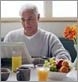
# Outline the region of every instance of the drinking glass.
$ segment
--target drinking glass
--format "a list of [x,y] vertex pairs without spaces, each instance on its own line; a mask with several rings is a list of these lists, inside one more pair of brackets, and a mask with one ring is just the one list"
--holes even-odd
[[22,56],[20,55],[23,55],[19,52],[13,52],[12,57],[12,70],[14,73],[17,69],[18,68],[22,65]]
[[48,67],[44,67],[43,65],[37,65],[37,69],[38,81],[47,81],[48,77],[49,69]]

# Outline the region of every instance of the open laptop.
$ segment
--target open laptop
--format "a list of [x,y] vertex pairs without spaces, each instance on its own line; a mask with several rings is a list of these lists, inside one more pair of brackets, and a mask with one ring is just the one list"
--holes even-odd
[[31,64],[32,63],[32,59],[27,49],[25,44],[22,42],[11,42],[9,43],[1,43],[0,47],[1,51],[1,58],[12,58],[13,51],[14,52],[16,52],[21,53],[22,57],[22,61],[24,65],[24,63],[27,64]]

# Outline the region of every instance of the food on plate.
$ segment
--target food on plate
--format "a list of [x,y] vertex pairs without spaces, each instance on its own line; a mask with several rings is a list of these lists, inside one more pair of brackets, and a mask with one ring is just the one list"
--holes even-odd
[[69,67],[69,65],[68,61],[64,60],[62,63],[62,67],[63,66]]
[[61,72],[68,73],[70,70],[70,66],[68,61],[67,60],[63,60],[61,68],[58,70]]
[[50,71],[57,71],[57,68],[55,58],[50,58],[49,60],[45,60],[44,65],[45,67],[49,67],[50,69]]
[[69,60],[61,59],[56,60],[55,58],[50,58],[47,60],[45,60],[44,65],[45,67],[49,67],[50,69],[50,71],[55,72],[59,72],[68,73],[71,69],[71,67],[69,63]]
[[69,68],[65,66],[62,66],[59,70],[59,72],[68,73],[69,72]]
[[59,70],[62,65],[63,59],[60,59],[56,61],[57,70],[58,68]]

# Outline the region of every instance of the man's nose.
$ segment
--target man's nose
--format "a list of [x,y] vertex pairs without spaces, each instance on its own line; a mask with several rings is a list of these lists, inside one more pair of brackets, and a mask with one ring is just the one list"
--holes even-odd
[[26,20],[25,23],[27,25],[31,24],[30,23],[30,20]]

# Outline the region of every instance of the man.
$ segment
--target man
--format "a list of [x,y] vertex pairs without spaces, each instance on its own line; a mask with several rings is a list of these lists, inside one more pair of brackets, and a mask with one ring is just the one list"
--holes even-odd
[[20,13],[20,14],[22,22],[23,28],[12,31],[7,34],[4,40],[4,42],[24,42],[31,56],[35,56],[48,57],[55,57],[57,59],[62,59],[60,58],[64,59],[68,59],[71,60],[71,58],[69,54],[64,48],[62,44],[56,36],[55,34],[54,36],[54,34],[47,31],[43,30],[39,28],[38,29],[38,24],[40,16],[39,12],[38,14],[38,8],[37,10],[36,6],[32,5],[25,5],[21,8]]

